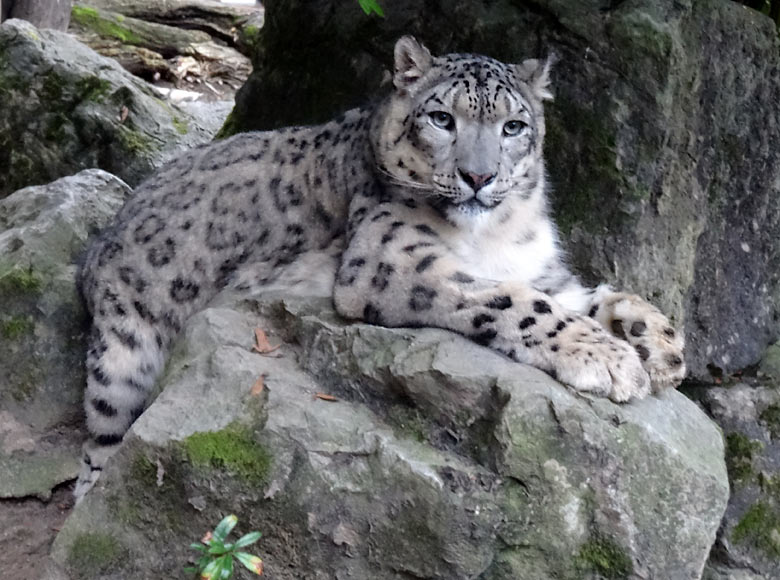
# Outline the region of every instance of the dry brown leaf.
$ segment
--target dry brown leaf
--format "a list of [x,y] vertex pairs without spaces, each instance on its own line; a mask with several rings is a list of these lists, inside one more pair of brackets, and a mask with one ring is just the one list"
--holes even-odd
[[124,123],[124,122],[127,118],[129,114],[129,110],[127,106],[122,106],[121,110],[120,111],[119,119],[120,123]]
[[252,346],[254,351],[259,353],[265,355],[274,351],[278,349],[281,345],[281,343],[275,346],[272,346],[269,341],[266,333],[260,328],[255,328],[255,338],[256,344]]
[[315,392],[315,397],[326,401],[335,402],[339,400],[334,396],[325,393],[317,392],[316,394]]
[[265,375],[261,375],[254,384],[250,391],[250,396],[259,396],[264,389],[264,381]]

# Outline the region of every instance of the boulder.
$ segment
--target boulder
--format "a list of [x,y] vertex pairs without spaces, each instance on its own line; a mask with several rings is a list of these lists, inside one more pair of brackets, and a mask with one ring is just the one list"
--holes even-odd
[[205,129],[189,114],[155,96],[146,83],[123,70],[116,62],[100,56],[65,33],[49,30],[38,30],[24,20],[7,20],[0,25],[0,168],[0,198],[24,186],[42,184],[85,168],[98,167],[111,172],[133,186],[154,169],[181,151],[210,140],[213,134]]
[[714,419],[724,428],[726,444],[726,461],[731,488],[731,496],[708,567],[712,580],[727,580],[744,578],[776,578],[780,577],[780,393],[778,380],[771,379],[760,385],[742,382],[726,387],[704,389],[702,393],[702,403]]
[[[532,2],[455,1],[437,2],[398,1],[385,4],[386,19],[365,15],[354,0],[267,0],[265,24],[254,61],[255,71],[237,96],[237,105],[222,133],[322,121],[347,108],[369,101],[389,90],[393,41],[403,34],[414,34],[435,52],[479,52],[510,62],[557,53],[553,77],[555,99],[547,109],[548,129],[546,147],[555,214],[577,269],[589,283],[605,281],[647,297],[686,330],[689,375],[704,381],[755,364],[780,331],[780,121],[774,113],[780,94],[780,41],[771,19],[726,0],[612,2],[604,0],[539,0]],[[307,42],[289,43],[290,38],[307,38]]]
[[[52,556],[73,578],[173,578],[194,553],[187,548],[229,512],[239,515],[239,531],[261,530],[263,538],[252,550],[264,559],[266,576],[273,579],[368,578],[375,580],[406,578],[520,580],[623,578],[699,579],[729,494],[720,431],[694,403],[675,391],[626,406],[574,393],[538,370],[512,362],[453,333],[432,329],[392,329],[343,322],[333,311],[330,296],[315,296],[286,287],[248,296],[224,291],[209,308],[191,318],[174,348],[161,384],[163,392],[137,421],[96,486],[76,508],[55,541]],[[256,328],[266,331],[275,350],[261,354],[252,347]]]
[[0,201],[0,329],[0,440],[0,498],[34,495],[47,499],[53,487],[76,476],[84,432],[81,404],[86,377],[84,366],[86,321],[84,311],[74,283],[75,261],[89,235],[106,225],[130,193],[129,187],[119,179],[94,168],[43,186],[25,188]]

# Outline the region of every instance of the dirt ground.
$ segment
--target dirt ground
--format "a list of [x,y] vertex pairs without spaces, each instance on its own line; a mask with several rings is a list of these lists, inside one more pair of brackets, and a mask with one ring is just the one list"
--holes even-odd
[[0,578],[11,580],[42,580],[52,542],[73,507],[73,481],[56,487],[50,500],[46,502],[36,498],[10,499],[0,499]]

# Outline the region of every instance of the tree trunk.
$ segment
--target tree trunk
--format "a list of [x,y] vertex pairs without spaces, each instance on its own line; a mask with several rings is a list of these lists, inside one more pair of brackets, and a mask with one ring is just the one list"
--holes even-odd
[[0,22],[12,18],[18,18],[26,20],[41,28],[50,28],[60,30],[66,30],[69,23],[71,7],[71,0],[0,0]]

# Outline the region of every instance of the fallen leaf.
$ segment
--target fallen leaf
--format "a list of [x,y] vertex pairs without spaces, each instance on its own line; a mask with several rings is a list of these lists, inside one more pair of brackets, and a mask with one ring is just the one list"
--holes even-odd
[[213,539],[213,535],[211,531],[208,531],[201,540],[201,543],[206,544],[208,545],[212,540]]
[[124,123],[124,122],[127,118],[129,114],[129,110],[127,106],[122,106],[121,110],[120,111],[119,119],[120,123]]
[[250,391],[250,396],[259,396],[264,389],[264,381],[265,375],[261,375],[254,384]]
[[253,345],[253,350],[261,354],[267,354],[272,352],[278,349],[281,345],[281,343],[275,346],[272,346],[269,341],[266,333],[260,328],[255,328],[255,337],[256,343],[257,344]]
[[319,393],[315,393],[315,397],[326,401],[328,401],[335,402],[339,400],[334,396],[325,393],[317,392]]

